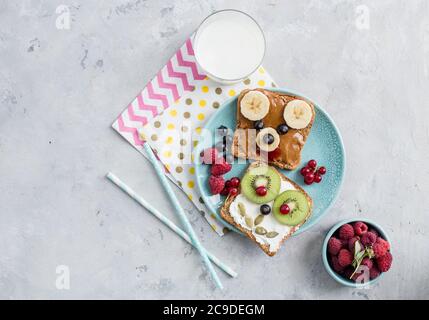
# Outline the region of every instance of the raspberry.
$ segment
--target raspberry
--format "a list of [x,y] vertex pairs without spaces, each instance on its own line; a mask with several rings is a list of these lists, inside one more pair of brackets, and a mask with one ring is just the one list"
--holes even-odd
[[217,176],[222,175],[230,171],[232,167],[231,164],[228,163],[222,160],[223,161],[218,161],[216,158],[216,163],[212,165],[211,170],[211,174]]
[[353,260],[353,256],[350,251],[349,251],[346,249],[342,249],[339,251],[338,258],[338,262],[340,266],[345,267],[351,264]]
[[378,238],[379,236],[379,232],[373,228],[371,228],[367,231],[374,233]]
[[344,240],[348,240],[354,236],[354,230],[351,224],[346,224],[342,226],[339,231],[339,238]]
[[376,243],[380,243],[386,247],[389,252],[390,249],[390,243],[388,242],[384,239],[380,237],[378,237],[376,241]]
[[390,269],[392,262],[393,258],[390,252],[387,252],[385,255],[376,259],[378,268],[382,272],[386,272]]
[[331,237],[328,242],[328,252],[332,255],[336,256],[342,247],[342,242],[338,239],[334,237]]
[[376,258],[382,257],[383,256],[389,251],[390,247],[389,243],[383,239],[379,237],[380,238],[377,238],[376,242],[373,246],[373,250]]
[[210,164],[214,163],[218,156],[218,150],[217,152],[216,148],[208,148],[204,150],[200,153],[200,155],[201,159],[204,164]]
[[212,176],[214,175],[210,176],[209,181],[210,191],[211,189],[212,194],[217,194],[221,193],[224,188],[225,184],[225,182],[222,176]]
[[331,266],[334,271],[338,273],[342,273],[344,269],[344,267],[339,264],[338,259],[336,256],[332,256],[331,259]]
[[354,252],[355,250],[355,242],[360,240],[360,237],[356,236],[352,237],[352,238],[348,240],[348,243],[347,248],[350,250],[348,251]]
[[362,260],[361,265],[361,266],[365,266],[369,268],[367,269],[371,269],[373,266],[373,262],[370,258],[366,257]]
[[377,237],[374,233],[370,232],[367,232],[363,234],[361,240],[362,245],[366,247],[367,246],[372,246],[376,241]]
[[376,265],[372,265],[374,266],[370,269],[370,278],[371,280],[377,278],[380,274],[381,273],[377,266]]
[[367,232],[368,230],[368,228],[366,224],[362,222],[359,221],[359,222],[354,223],[353,227],[356,235],[360,236]]
[[341,241],[342,245],[341,249],[342,248],[348,249],[348,240],[338,239]]
[[354,271],[354,270],[351,266],[346,268],[345,268],[343,273],[344,275],[344,277],[348,278],[346,279],[350,279],[350,278],[352,275]]

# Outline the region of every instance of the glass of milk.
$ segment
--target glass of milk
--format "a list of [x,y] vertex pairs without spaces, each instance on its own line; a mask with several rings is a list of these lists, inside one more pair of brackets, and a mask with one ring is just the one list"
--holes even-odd
[[200,25],[195,34],[193,43],[196,60],[199,65],[212,80],[224,84],[232,84],[243,80],[256,71],[261,64],[264,57],[266,45],[263,31],[256,21],[246,13],[236,10],[228,9],[215,12],[206,18]]

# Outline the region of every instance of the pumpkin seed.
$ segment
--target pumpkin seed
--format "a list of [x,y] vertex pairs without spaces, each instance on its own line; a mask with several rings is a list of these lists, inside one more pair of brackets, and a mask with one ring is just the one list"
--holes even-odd
[[266,234],[267,239],[268,238],[273,238],[275,237],[280,233],[273,231],[269,232]]
[[245,222],[248,227],[251,228],[253,227],[253,220],[252,218],[247,216],[246,218],[245,216]]
[[239,202],[238,205],[238,207],[240,215],[244,217],[245,215],[246,217],[246,210],[244,204],[241,202]]
[[263,221],[264,217],[263,215],[258,215],[255,219],[254,223],[256,227],[257,224],[258,225]]
[[259,226],[255,228],[255,232],[260,235],[264,235],[268,232],[267,231],[264,227],[260,226]]

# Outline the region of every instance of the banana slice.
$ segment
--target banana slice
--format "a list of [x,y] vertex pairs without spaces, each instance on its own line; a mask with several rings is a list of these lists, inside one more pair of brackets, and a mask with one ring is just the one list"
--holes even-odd
[[312,118],[312,109],[308,103],[302,100],[295,99],[289,102],[285,107],[283,115],[284,119],[289,127],[296,129],[302,129],[308,126]]
[[277,132],[274,128],[268,127],[259,131],[259,132],[256,138],[256,142],[260,149],[267,152],[270,152],[274,150],[279,146],[280,140],[279,134]]
[[268,97],[259,91],[250,91],[244,95],[241,100],[240,105],[240,111],[243,116],[248,119],[252,121],[256,121],[262,119],[268,114],[269,110],[270,103]]

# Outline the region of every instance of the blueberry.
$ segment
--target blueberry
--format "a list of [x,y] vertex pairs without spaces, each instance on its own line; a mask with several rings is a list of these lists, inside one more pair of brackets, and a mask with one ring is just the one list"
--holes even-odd
[[258,130],[260,130],[264,128],[264,123],[260,120],[256,121],[254,124],[254,128]]
[[277,127],[277,132],[281,135],[282,135],[287,133],[289,129],[287,125],[286,124],[282,124]]
[[266,215],[268,215],[271,211],[271,209],[269,205],[265,204],[264,204],[260,206],[260,210],[261,214]]
[[217,130],[217,134],[220,136],[226,136],[228,134],[228,130],[230,130],[225,126],[222,125],[218,127]]
[[267,134],[263,136],[263,140],[266,144],[270,144],[269,145],[273,143],[274,141],[275,140],[273,135],[268,133],[269,134]]

